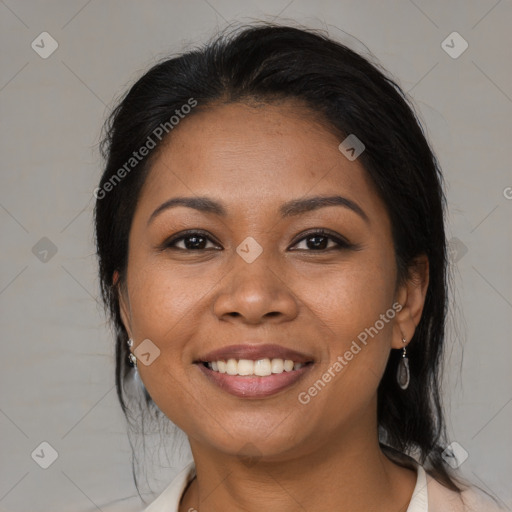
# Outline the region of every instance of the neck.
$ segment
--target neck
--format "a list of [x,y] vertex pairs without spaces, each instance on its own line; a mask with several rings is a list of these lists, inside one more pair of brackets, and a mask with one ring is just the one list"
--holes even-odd
[[224,453],[214,453],[191,441],[197,476],[189,486],[180,505],[180,512],[192,509],[213,511],[238,510],[248,512],[272,511],[287,512],[306,510],[310,512],[333,510],[340,512],[361,512],[370,510],[406,512],[416,481],[416,472],[399,466],[389,460],[381,451],[376,434],[372,443],[367,436],[353,432],[353,437],[339,436],[340,442],[319,446],[303,456],[269,460],[264,458],[243,461],[238,457],[228,456]]

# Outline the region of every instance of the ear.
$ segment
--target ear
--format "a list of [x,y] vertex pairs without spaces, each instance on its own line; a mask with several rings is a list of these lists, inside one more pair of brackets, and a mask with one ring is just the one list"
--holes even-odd
[[397,301],[403,308],[397,313],[393,331],[392,348],[401,349],[405,344],[401,341],[404,337],[409,343],[420,321],[424,305],[429,282],[429,263],[427,255],[423,254],[414,259],[413,263],[409,268],[409,276],[404,284],[399,289],[397,293]]
[[129,301],[126,296],[125,298],[126,292],[119,282],[119,273],[116,269],[113,274],[113,284],[116,290],[118,296],[120,311],[121,318],[124,326],[130,338],[132,337],[131,328],[131,310],[129,305]]

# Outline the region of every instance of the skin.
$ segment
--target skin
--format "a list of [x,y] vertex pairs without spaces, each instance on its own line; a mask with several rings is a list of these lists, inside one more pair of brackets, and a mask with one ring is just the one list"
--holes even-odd
[[[411,270],[411,278],[399,288],[389,216],[361,162],[348,160],[337,148],[342,139],[329,127],[315,120],[315,113],[297,103],[288,101],[270,105],[224,104],[197,111],[179,123],[153,164],[140,196],[130,232],[126,286],[120,289],[121,315],[135,347],[147,337],[162,351],[149,367],[139,363],[138,370],[146,388],[160,409],[188,435],[198,474],[187,489],[178,510],[215,511],[233,510],[256,511],[406,511],[416,481],[416,473],[390,462],[379,449],[377,426],[377,389],[392,348],[401,349],[403,336],[410,341],[421,316],[428,283],[428,261],[423,256]],[[248,340],[279,344],[313,355],[314,365],[301,382],[266,399],[250,400],[234,397],[210,383],[192,362],[207,351]],[[306,405],[298,403],[298,392],[307,391],[366,328],[372,326],[396,301],[403,309]],[[366,212],[369,223],[347,207],[330,206],[282,219],[277,212],[282,203],[307,196],[336,194],[353,200]],[[225,204],[226,218],[181,206],[163,211],[147,225],[152,212],[165,201],[176,196],[207,196]],[[325,228],[357,245],[357,250],[337,247],[328,239],[328,248],[313,250],[310,237],[297,236],[312,228]],[[200,229],[212,235],[203,250],[185,249],[185,240],[178,241],[176,249],[161,247],[167,239],[185,229]],[[236,253],[237,246],[250,235],[264,250],[250,265]]]

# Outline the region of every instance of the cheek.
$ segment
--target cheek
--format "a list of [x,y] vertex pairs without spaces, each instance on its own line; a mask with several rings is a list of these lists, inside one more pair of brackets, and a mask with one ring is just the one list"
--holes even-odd
[[[324,279],[328,285],[321,290],[310,282],[308,287],[310,291],[315,290],[315,295],[309,293],[310,307],[314,308],[319,320],[319,326],[324,325],[329,336],[328,353],[325,360],[321,362],[322,371],[329,383],[321,390],[317,390],[320,408],[327,407],[339,408],[341,404],[346,411],[355,411],[364,406],[374,397],[388,359],[390,348],[392,329],[396,313],[393,308],[396,272],[394,265],[393,254],[385,256],[382,252],[380,256],[363,258],[357,263],[344,271],[334,270]],[[331,418],[335,423],[338,418]],[[324,337],[321,342],[327,343]],[[344,414],[340,409],[339,414]]]
[[134,329],[139,332],[140,336],[153,337],[163,343],[167,340],[179,338],[172,331],[186,329],[189,324],[187,317],[194,314],[201,303],[201,299],[211,287],[208,274],[198,269],[193,272],[189,269],[172,267],[163,260],[157,262],[134,255],[131,276],[129,273],[130,299]]
[[[321,372],[329,383],[324,388],[320,385],[311,390],[321,409],[328,407],[336,408],[343,403],[346,411],[355,410],[367,403],[374,396],[388,359],[395,313],[393,307],[396,271],[394,264],[394,256],[391,251],[360,252],[351,262],[329,270],[323,269],[315,275],[310,273],[307,279],[301,282],[302,296],[307,297],[307,308],[314,315],[318,333],[318,344],[325,347],[325,358],[320,362]],[[333,422],[340,419],[334,414]]]
[[392,306],[395,286],[395,269],[391,257],[383,253],[379,255],[361,252],[345,264],[320,269],[304,274],[298,282],[302,299],[310,310],[326,328],[328,333],[337,338],[343,344],[344,340],[351,339],[364,329],[372,325]]
[[185,279],[181,273],[159,265],[149,266],[146,261],[145,266],[140,265],[133,274],[130,292],[130,301],[132,308],[133,332],[137,343],[147,338],[154,342],[160,350],[159,356],[148,366],[138,363],[138,370],[145,387],[158,407],[181,428],[190,428],[187,422],[194,414],[194,409],[197,405],[197,398],[191,394],[191,387],[187,384],[190,361],[187,357],[187,342],[192,339],[199,325],[195,316],[204,304],[197,298],[204,295],[207,288],[199,286],[201,279]]

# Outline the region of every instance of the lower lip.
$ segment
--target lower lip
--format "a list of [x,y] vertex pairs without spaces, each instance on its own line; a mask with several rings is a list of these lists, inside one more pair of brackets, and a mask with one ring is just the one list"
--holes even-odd
[[235,376],[222,373],[211,370],[201,363],[196,363],[201,372],[213,383],[225,391],[235,396],[242,398],[264,398],[275,394],[293,385],[305,375],[314,365],[310,363],[297,370],[290,371],[263,377],[257,376]]

